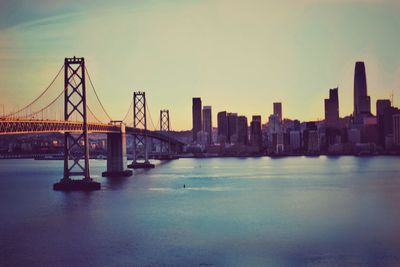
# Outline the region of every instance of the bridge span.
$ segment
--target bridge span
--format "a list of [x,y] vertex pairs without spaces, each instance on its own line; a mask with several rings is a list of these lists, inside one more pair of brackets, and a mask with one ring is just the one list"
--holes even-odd
[[[132,171],[125,168],[151,168],[155,166],[149,162],[150,145],[153,139],[157,140],[163,145],[159,157],[152,154],[154,158],[176,158],[176,154],[181,151],[184,143],[172,137],[170,133],[169,110],[160,110],[160,128],[152,130],[147,129],[147,106],[145,92],[134,92],[132,103],[123,120],[119,121],[112,120],[100,100],[85,65],[84,58],[65,58],[64,64],[50,84],[35,100],[20,110],[0,117],[0,135],[59,133],[64,134],[64,174],[61,180],[53,186],[54,190],[68,191],[73,190],[97,190],[101,188],[100,183],[94,181],[90,176],[88,135],[94,133],[102,133],[107,134],[107,169],[102,176],[112,177],[117,176],[132,176]],[[62,92],[49,104],[45,102],[44,107],[38,106],[37,110],[33,110],[36,104],[43,100],[51,87],[62,72],[64,69],[64,84]],[[89,107],[86,86],[86,76],[88,78],[101,112],[107,116],[109,122],[104,122],[99,119],[97,113]],[[127,146],[126,139],[127,134],[133,136],[133,162],[127,166],[126,150]],[[133,126],[127,126],[129,114],[133,114]],[[58,112],[57,107],[62,110],[62,114],[57,117]],[[76,176],[82,179],[72,179]]]

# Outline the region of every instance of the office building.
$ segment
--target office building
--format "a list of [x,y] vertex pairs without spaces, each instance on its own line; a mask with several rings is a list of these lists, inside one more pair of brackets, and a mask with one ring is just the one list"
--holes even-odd
[[325,126],[327,127],[334,128],[338,128],[339,126],[339,105],[338,92],[338,88],[334,88],[329,90],[329,98],[324,100],[325,112]]
[[260,150],[262,146],[262,141],[261,122],[261,116],[257,115],[253,115],[252,118],[250,129],[251,134],[250,135],[250,144],[253,146],[258,148],[258,150]]
[[290,146],[293,152],[294,151],[299,151],[301,148],[301,134],[299,130],[292,130],[294,131],[290,131]]
[[236,143],[238,139],[238,117],[237,113],[229,113],[227,114],[228,128],[228,134],[227,139],[229,143]]
[[393,144],[396,146],[400,146],[400,114],[394,114],[393,117]]
[[365,65],[364,62],[356,62],[355,68],[354,81],[354,111],[353,115],[355,124],[362,124],[365,117],[371,116],[370,99],[367,93],[367,85]]
[[278,116],[281,123],[283,121],[282,114],[282,103],[280,102],[274,102],[273,105],[273,114]]
[[238,116],[238,143],[246,145],[248,144],[248,124],[247,117],[243,116]]
[[207,144],[212,144],[212,110],[211,106],[204,106],[203,109],[203,131],[207,133]]
[[391,107],[391,101],[388,99],[381,99],[376,101],[376,116],[379,122],[379,117],[383,115],[385,112],[385,110]]
[[193,141],[196,142],[197,140],[197,133],[201,131],[202,129],[202,105],[201,98],[200,98],[197,97],[192,99],[192,119],[193,129],[192,127]]
[[282,127],[281,122],[279,118],[279,115],[273,114],[269,116],[268,124],[269,128],[269,132],[270,134],[277,133],[282,131]]
[[223,112],[219,112],[217,116],[218,136],[218,141],[219,143],[223,143],[227,141],[228,131],[228,127],[227,112],[225,111],[221,111]]

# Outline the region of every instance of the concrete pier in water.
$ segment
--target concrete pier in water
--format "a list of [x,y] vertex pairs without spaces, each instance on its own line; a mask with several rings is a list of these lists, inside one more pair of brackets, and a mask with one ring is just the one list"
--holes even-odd
[[107,171],[103,172],[102,175],[104,177],[123,177],[132,175],[132,171],[124,168],[127,164],[126,145],[126,139],[125,126],[121,123],[121,133],[108,133],[107,136]]

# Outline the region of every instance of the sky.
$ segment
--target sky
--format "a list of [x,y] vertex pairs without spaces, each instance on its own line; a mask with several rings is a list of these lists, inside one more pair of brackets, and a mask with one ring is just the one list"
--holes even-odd
[[394,105],[399,106],[400,100],[400,2],[396,0],[379,1],[373,0],[198,0],[89,1],[51,0],[1,0],[0,5],[0,104],[5,106],[6,111],[28,103],[41,93],[58,71],[65,57],[85,57],[87,67],[103,104],[114,120],[123,119],[132,99],[132,91],[145,91],[151,116],[156,119],[160,109],[170,109],[171,129],[178,130],[188,130],[192,128],[191,97],[201,97],[204,105],[211,105],[213,112],[213,127],[217,126],[217,112],[226,110],[248,116],[249,122],[252,115],[261,115],[264,124],[272,112],[272,102],[283,102],[283,117],[305,121],[322,119],[324,115],[324,98],[328,97],[329,89],[339,86],[340,116],[350,115],[353,109],[353,87],[354,65],[356,61],[364,61],[366,66],[368,89],[374,114],[376,99],[390,98],[393,91]]

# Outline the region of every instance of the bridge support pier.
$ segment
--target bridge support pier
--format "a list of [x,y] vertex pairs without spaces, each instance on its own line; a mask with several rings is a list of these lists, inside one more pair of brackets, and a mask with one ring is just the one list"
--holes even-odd
[[133,175],[131,170],[126,170],[125,168],[127,160],[126,151],[126,138],[125,127],[121,122],[121,133],[108,133],[107,136],[107,171],[103,172],[102,175],[104,177],[124,177]]

